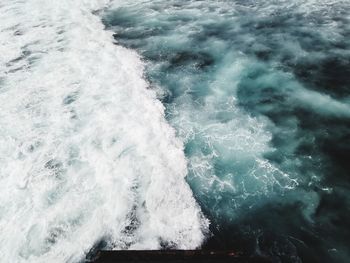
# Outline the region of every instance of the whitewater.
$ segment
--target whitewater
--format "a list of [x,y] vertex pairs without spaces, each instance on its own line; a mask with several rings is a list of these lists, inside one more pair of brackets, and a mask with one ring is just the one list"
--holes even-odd
[[188,250],[202,245],[208,225],[185,180],[187,165],[183,150],[184,146],[164,118],[164,108],[143,78],[144,64],[135,52],[116,45],[111,32],[105,30],[100,18],[93,13],[106,7],[109,1],[83,0],[77,1],[63,0],[57,1],[35,0],[5,0],[0,2],[0,209],[0,257],[2,262],[77,262],[84,259],[86,254],[103,240],[109,249],[158,249],[165,245]]

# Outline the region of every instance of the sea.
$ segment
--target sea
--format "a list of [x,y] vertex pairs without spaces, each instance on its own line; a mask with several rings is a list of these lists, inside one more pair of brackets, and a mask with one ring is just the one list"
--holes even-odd
[[256,257],[276,262],[350,262],[350,0],[53,0],[0,0],[0,263],[27,263],[56,262],[81,263],[94,257],[99,249],[117,250],[194,249],[235,251],[239,255]]

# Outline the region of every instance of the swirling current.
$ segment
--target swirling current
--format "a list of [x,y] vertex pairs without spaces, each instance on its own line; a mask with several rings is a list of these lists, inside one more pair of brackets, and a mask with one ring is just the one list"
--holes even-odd
[[113,30],[117,44],[138,51],[146,64],[145,76],[166,108],[166,117],[184,143],[189,172],[186,179],[203,211],[211,223],[211,235],[204,247],[223,249],[237,248],[250,255],[260,255],[271,259],[275,262],[348,262],[350,254],[348,247],[350,236],[349,162],[350,146],[350,1],[297,0],[289,1],[224,0],[214,1],[147,0],[143,1],[121,1],[111,6],[104,14],[104,22],[109,30]]

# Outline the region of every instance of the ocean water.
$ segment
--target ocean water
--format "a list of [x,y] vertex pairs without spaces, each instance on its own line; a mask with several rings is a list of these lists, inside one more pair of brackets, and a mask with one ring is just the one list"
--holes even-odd
[[243,254],[265,257],[274,262],[348,262],[350,258],[350,178],[350,2],[340,0],[245,0],[188,0],[75,0],[2,0],[0,7],[0,262],[81,262],[94,255],[97,249],[232,249]]
[[212,1],[146,0],[142,1],[119,1],[111,5],[103,14],[103,20],[108,30],[113,31],[116,44],[138,51],[146,65],[145,77],[166,108],[166,118],[184,143],[189,173],[186,179],[205,215],[210,221],[211,235],[203,247],[223,249],[237,248],[246,254],[266,256],[276,262],[348,262],[350,258],[349,244],[350,240],[349,158],[350,150],[350,1],[298,1],[246,1],[232,0]]

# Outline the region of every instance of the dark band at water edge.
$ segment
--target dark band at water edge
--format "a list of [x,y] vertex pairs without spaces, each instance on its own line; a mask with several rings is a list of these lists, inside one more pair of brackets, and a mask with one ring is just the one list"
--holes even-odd
[[116,263],[114,262],[122,263],[126,262],[130,263],[137,262],[169,262],[174,263],[191,262],[220,263],[233,262],[231,263],[240,262],[272,262],[266,258],[258,257],[251,257],[243,256],[240,252],[232,251],[215,251],[193,250],[128,250],[126,251],[100,251],[97,255],[95,259],[87,262],[102,263]]

